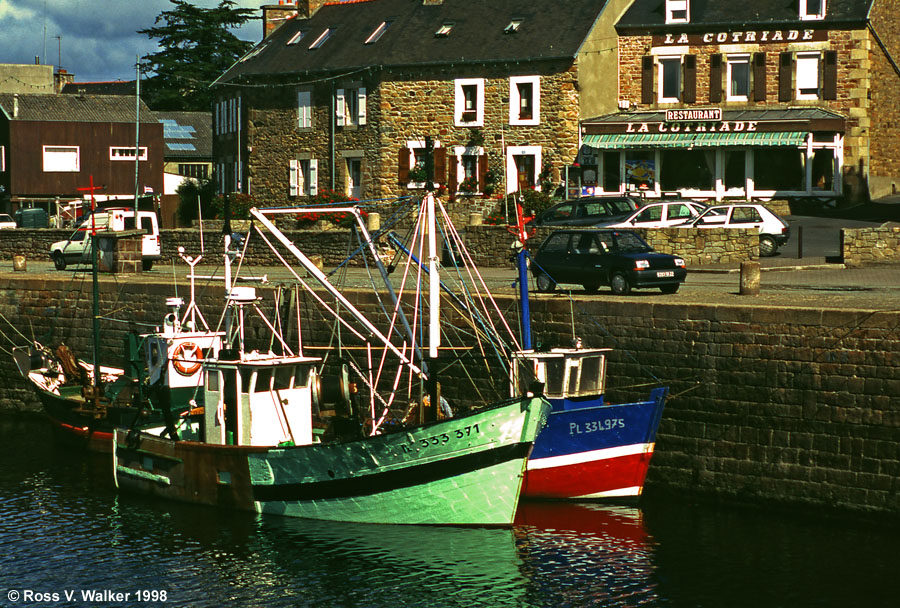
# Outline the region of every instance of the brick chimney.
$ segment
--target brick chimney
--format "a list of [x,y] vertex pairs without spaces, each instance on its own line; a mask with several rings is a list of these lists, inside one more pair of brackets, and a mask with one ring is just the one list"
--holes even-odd
[[275,5],[266,5],[262,6],[263,36],[264,40],[281,25],[289,19],[293,17],[304,18],[310,18],[317,10],[329,0],[279,0],[279,4]]

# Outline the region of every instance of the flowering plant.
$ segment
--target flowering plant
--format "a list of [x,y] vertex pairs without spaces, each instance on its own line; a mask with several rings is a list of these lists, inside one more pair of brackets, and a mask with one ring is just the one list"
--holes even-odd
[[[352,226],[355,221],[352,214],[348,212],[330,213],[317,212],[313,213],[297,213],[297,228],[307,228],[315,225],[320,221],[326,221],[336,226],[348,228]],[[319,192],[316,196],[312,197],[308,206],[313,207],[341,206],[340,203],[356,203],[358,199],[350,197],[343,193],[326,189]],[[359,210],[364,218],[369,214],[363,210]]]
[[479,191],[479,186],[477,178],[473,176],[469,176],[462,181],[457,188],[457,192],[462,193],[475,193]]

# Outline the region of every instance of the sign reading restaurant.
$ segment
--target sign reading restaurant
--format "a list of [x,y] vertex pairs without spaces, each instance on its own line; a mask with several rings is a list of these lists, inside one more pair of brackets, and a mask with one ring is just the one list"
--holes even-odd
[[656,35],[652,37],[652,46],[690,45],[693,46],[752,43],[756,44],[794,42],[805,42],[824,41],[828,40],[828,31],[816,29],[788,30],[746,30],[723,32],[709,32],[693,34],[688,33]]
[[699,108],[697,109],[674,109],[666,110],[665,119],[666,122],[711,121],[722,121],[722,112],[721,108]]

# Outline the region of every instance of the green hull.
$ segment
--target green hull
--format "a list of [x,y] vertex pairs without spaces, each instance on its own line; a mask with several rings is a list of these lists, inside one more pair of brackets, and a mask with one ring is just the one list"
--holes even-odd
[[142,433],[137,444],[127,445],[124,437],[118,433],[115,469],[119,487],[177,500],[312,519],[366,523],[511,526],[521,491],[526,460],[537,434],[549,412],[549,405],[540,398],[521,398],[463,416],[416,428],[349,442],[280,448],[212,445],[184,441],[176,442]]

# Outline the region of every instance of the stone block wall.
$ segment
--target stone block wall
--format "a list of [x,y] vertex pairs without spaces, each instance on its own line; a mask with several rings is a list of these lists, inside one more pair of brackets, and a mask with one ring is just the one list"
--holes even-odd
[[[647,482],[648,489],[727,498],[747,502],[897,516],[900,512],[900,313],[859,310],[826,310],[798,307],[769,308],[750,305],[692,305],[627,298],[617,299],[567,298],[548,295],[531,300],[536,338],[547,344],[567,342],[572,334],[572,310],[575,316],[575,332],[587,346],[615,346],[609,359],[608,400],[613,403],[644,397],[657,381],[669,386],[672,394],[666,405]],[[0,277],[0,312],[3,316],[3,331],[21,345],[27,339],[10,327],[21,328],[53,347],[62,339],[79,354],[90,353],[90,280],[74,283],[71,277],[38,279]],[[165,298],[173,295],[171,284],[123,283],[108,279],[101,282],[102,352],[114,364],[129,324],[143,331],[163,318]],[[35,411],[39,405],[13,367],[10,356],[0,357],[0,410]],[[313,302],[306,295],[304,344],[326,344],[329,333],[316,314]],[[201,290],[200,307],[207,319],[217,319],[222,289]],[[515,299],[499,295],[499,304],[516,326]],[[363,292],[351,292],[351,299],[372,311],[374,304]],[[249,339],[267,342],[267,333],[257,326],[248,333]],[[260,288],[264,309],[270,310],[272,291]],[[112,310],[124,323],[109,322]],[[449,380],[444,387],[453,395]],[[479,378],[484,387],[492,382]]]
[[[866,38],[868,57],[863,60],[868,68],[866,84],[865,97],[860,103],[866,103],[869,110],[868,116],[860,118],[860,127],[869,129],[869,187],[872,197],[876,198],[897,192],[900,187],[900,75],[898,71],[897,62],[900,57],[900,21],[897,17],[900,6],[899,0],[875,0],[870,20],[873,30],[859,33]],[[878,40],[884,45],[884,50]]]
[[887,262],[897,262],[900,258],[900,224],[892,223],[874,228],[846,229],[842,230],[842,252],[844,263],[849,267],[856,267],[868,264]]

